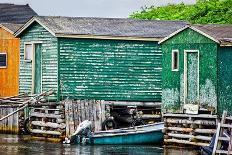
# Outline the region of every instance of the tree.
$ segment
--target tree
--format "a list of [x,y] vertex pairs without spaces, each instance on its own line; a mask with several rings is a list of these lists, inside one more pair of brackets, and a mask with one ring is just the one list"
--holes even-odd
[[192,23],[204,24],[209,23],[227,24],[232,24],[232,0],[199,0],[193,5],[185,5],[184,3],[173,5],[175,4],[170,4],[166,6],[158,7],[142,8],[142,10],[135,12],[131,15],[130,14],[129,18],[140,19],[150,19],[171,20],[186,20]]

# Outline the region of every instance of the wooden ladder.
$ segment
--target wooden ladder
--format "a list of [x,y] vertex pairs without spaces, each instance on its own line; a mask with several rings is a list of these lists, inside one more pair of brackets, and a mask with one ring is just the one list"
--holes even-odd
[[[227,111],[224,111],[222,116],[221,123],[218,123],[216,135],[215,142],[212,155],[221,154],[228,154],[226,155],[232,154],[232,149],[231,151],[232,144],[231,146],[232,138],[232,125],[231,123],[227,123],[228,121],[232,121],[232,117],[231,116],[227,116]],[[222,145],[223,140],[224,141],[228,141],[229,143],[228,150],[226,151],[227,150],[223,150],[221,149]],[[223,134],[226,128],[227,129],[230,131],[230,137],[227,137],[223,136]]]

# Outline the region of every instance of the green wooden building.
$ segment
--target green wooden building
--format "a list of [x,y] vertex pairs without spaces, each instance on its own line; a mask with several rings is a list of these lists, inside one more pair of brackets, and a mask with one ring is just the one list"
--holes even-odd
[[179,21],[140,20],[122,19],[98,18],[66,17],[53,17],[37,16],[28,21],[15,35],[21,39],[20,56],[20,80],[19,84],[20,92],[24,92],[39,93],[51,89],[57,92],[53,98],[59,100],[67,98],[74,99],[91,99],[127,101],[161,101],[161,74],[162,68],[161,64],[162,58],[162,53],[158,42],[169,34],[185,26],[187,22]]
[[200,110],[210,110],[220,114],[225,110],[232,112],[232,25],[193,25],[191,26],[187,26],[173,33],[159,42],[162,46],[163,58],[162,60],[163,68],[162,78],[163,82],[162,100],[163,112],[172,112],[181,113],[185,110],[187,110],[191,113],[196,113]]

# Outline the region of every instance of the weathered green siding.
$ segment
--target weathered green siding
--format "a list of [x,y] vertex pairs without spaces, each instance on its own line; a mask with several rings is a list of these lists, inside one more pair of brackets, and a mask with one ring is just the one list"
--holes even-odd
[[53,37],[48,31],[38,24],[34,23],[26,30],[24,32],[20,37],[21,41],[20,46],[20,76],[19,81],[20,79],[19,87],[20,93],[27,92],[31,92],[32,86],[32,64],[33,63],[24,61],[24,44],[27,42],[38,42],[42,43],[41,46],[42,56],[41,54],[42,75],[42,91],[46,91],[52,89],[57,92],[57,72],[58,68],[57,59],[58,52],[57,47],[57,38]]
[[232,47],[219,47],[218,56],[218,96],[218,102],[219,102],[218,107],[218,111],[221,115],[223,112],[223,110],[228,110],[232,115]]
[[[163,54],[162,67],[163,67],[162,74],[163,87],[162,94],[162,107],[164,111],[177,112],[183,109],[184,97],[184,50],[199,50],[199,100],[200,106],[206,108],[211,106],[216,108],[217,104],[217,60],[217,44],[211,40],[196,32],[190,29],[186,29],[168,40],[162,44],[162,50]],[[172,50],[177,50],[175,49],[179,50],[179,71],[172,71],[171,64],[172,66]]]
[[161,67],[162,55],[161,50],[157,43],[158,42],[132,41],[102,40],[86,39],[66,39],[59,39],[60,53],[60,80],[62,86],[61,91],[61,97],[66,97],[86,99],[122,100],[135,101],[161,101]]

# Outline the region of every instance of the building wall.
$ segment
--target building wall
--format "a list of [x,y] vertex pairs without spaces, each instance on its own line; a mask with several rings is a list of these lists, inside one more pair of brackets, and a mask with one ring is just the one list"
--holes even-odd
[[61,87],[60,94],[61,98],[70,97],[68,98],[85,99],[116,100],[139,101],[161,101],[161,65],[162,55],[160,47],[156,42],[134,41],[104,40],[84,39],[59,39],[60,55],[60,77]]
[[[163,66],[162,79],[163,83],[162,102],[162,107],[163,111],[177,112],[181,112],[183,110],[184,98],[184,50],[199,50],[199,62],[200,60],[199,67],[199,103],[201,108],[217,107],[217,44],[200,34],[190,29],[186,29],[168,40],[162,44],[163,58],[162,62]],[[177,49],[179,50],[179,71],[172,71],[172,51]]]
[[[52,89],[52,90],[57,91],[58,87],[58,79],[57,81],[58,75],[58,66],[58,52],[57,48],[58,46],[57,42],[57,38],[53,37],[49,32],[40,25],[37,23],[33,23],[31,26],[20,35],[21,42],[20,47],[20,80],[19,87],[20,93],[29,92],[33,91],[32,90],[32,63],[24,60],[24,44],[27,42],[40,42],[41,44],[42,58],[41,57],[42,67],[42,92]],[[54,95],[53,98],[57,98]]]
[[0,29],[0,53],[7,53],[7,68],[0,68],[0,97],[11,96],[17,95],[18,93],[19,86],[18,86],[19,66],[19,39],[16,38],[10,33],[1,28]]
[[223,110],[228,110],[232,115],[232,47],[219,47],[218,56],[218,96],[218,102],[219,102],[218,106],[218,110],[219,114],[223,114]]

